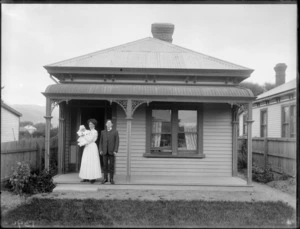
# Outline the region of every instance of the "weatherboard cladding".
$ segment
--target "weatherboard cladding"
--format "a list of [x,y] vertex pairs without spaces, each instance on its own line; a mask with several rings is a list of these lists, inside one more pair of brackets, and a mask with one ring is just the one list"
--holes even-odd
[[183,85],[179,86],[171,85],[124,85],[102,84],[53,84],[55,85],[50,85],[45,89],[45,94],[49,94],[53,95],[57,94],[68,95],[114,95],[131,96],[129,95],[138,96],[169,96],[190,97],[194,96],[209,97],[229,97],[250,98],[254,98],[253,93],[248,89],[238,87],[234,86],[187,86]]
[[200,53],[154,38],[150,37],[107,49],[81,56],[70,59],[45,66],[54,67],[92,67],[115,68],[153,68],[176,69],[218,69],[241,70],[251,70],[251,69],[225,61]]

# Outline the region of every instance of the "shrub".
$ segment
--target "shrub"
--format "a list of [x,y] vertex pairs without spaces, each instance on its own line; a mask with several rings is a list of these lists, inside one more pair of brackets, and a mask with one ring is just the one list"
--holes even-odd
[[287,180],[291,177],[289,175],[284,172],[282,172],[281,176],[280,174],[279,180]]
[[242,142],[241,149],[238,155],[238,169],[240,170],[246,168],[247,168],[247,139],[242,139]]
[[30,172],[30,167],[28,163],[24,162],[17,162],[17,166],[13,172],[13,174],[9,181],[11,185],[11,190],[15,193],[21,195],[23,194],[23,192],[25,185],[29,182]]
[[51,166],[49,171],[45,169],[40,172],[39,170],[34,170],[30,171],[30,167],[28,163],[22,162],[17,162],[18,167],[14,170],[13,175],[10,179],[8,184],[5,186],[15,193],[21,195],[25,193],[27,194],[31,194],[47,192],[51,192],[55,187],[54,183],[53,182],[53,177],[56,173],[56,169],[53,169]]
[[258,166],[259,165],[253,164],[252,171],[252,175],[253,181],[255,181],[261,183],[267,183],[274,180],[274,176],[270,168],[270,166],[271,165],[267,164],[265,169]]
[[24,191],[25,193],[32,194],[40,193],[51,192],[55,187],[54,183],[53,182],[53,175],[52,170],[47,170],[45,169],[40,172],[38,171],[34,171],[32,172],[28,182],[26,186],[25,184]]

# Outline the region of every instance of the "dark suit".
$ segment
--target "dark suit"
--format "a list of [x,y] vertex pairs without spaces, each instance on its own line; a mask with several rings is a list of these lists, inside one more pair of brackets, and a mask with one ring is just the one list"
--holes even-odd
[[119,138],[118,131],[114,129],[110,130],[111,131],[105,130],[101,131],[101,135],[99,145],[99,149],[100,153],[102,150],[103,154],[103,165],[104,179],[108,179],[108,173],[110,173],[110,179],[113,179],[115,159],[113,152],[118,152],[119,144]]

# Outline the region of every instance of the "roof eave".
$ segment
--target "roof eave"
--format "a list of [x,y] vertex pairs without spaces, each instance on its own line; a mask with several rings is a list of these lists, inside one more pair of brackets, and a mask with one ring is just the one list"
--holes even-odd
[[267,96],[259,98],[256,99],[255,103],[260,102],[265,100],[269,100],[274,98],[282,96],[293,93],[294,92],[296,92],[296,88],[292,88],[294,89],[287,90],[283,92],[281,92]]
[[10,112],[14,114],[19,117],[22,117],[22,114],[14,109],[3,102],[2,101],[1,106]]
[[61,93],[49,93],[43,92],[45,93],[41,93],[46,97],[52,99],[83,99],[96,100],[101,99],[105,100],[116,99],[124,99],[125,97],[129,99],[133,99],[153,101],[179,102],[194,102],[223,103],[247,103],[251,102],[256,99],[254,98],[256,97],[245,97],[239,98],[235,97],[215,96],[204,97],[204,96],[199,97],[195,96],[168,96],[166,99],[166,96],[153,96],[129,95],[123,96],[125,95],[107,95],[105,94],[101,95],[101,94],[91,97],[90,95],[84,94],[68,94],[68,95]]
[[201,76],[201,75],[205,76],[209,75],[216,76],[226,76],[240,77],[244,79],[248,78],[254,70],[252,69],[186,69],[164,68],[126,68],[120,67],[112,68],[106,67],[108,68],[98,67],[77,67],[55,66],[51,66],[47,65],[42,67],[46,69],[48,73],[53,75],[58,74],[119,74],[123,75],[130,74],[136,74],[138,75],[143,74],[164,75],[168,74],[177,75],[193,75],[193,76],[197,75]]

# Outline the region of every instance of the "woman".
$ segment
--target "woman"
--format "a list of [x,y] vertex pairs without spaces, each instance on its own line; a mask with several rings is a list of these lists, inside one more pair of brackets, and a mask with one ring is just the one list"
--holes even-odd
[[101,178],[101,173],[100,160],[98,152],[98,148],[95,142],[96,141],[98,136],[98,132],[95,129],[96,124],[97,126],[97,121],[94,119],[89,119],[87,123],[88,123],[90,131],[87,135],[83,136],[85,139],[87,143],[84,148],[79,175],[80,178],[83,179],[81,182],[85,182],[89,181],[93,184],[97,178]]

